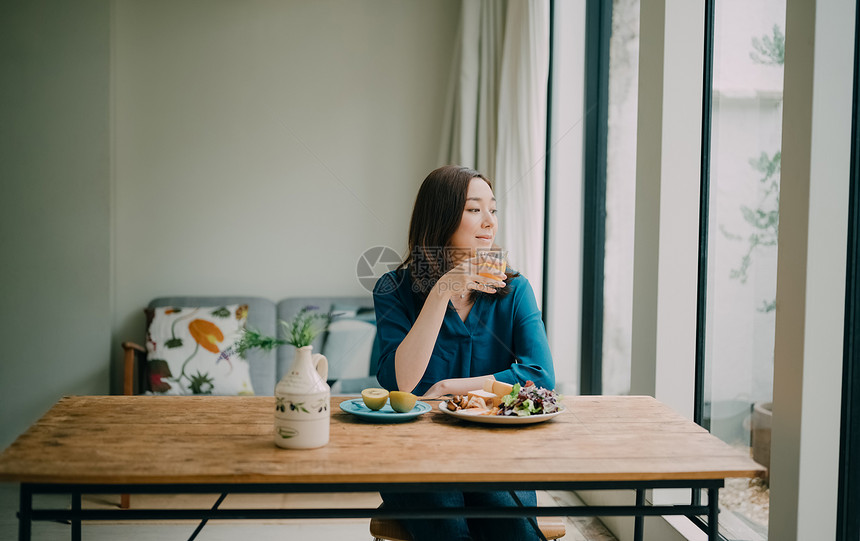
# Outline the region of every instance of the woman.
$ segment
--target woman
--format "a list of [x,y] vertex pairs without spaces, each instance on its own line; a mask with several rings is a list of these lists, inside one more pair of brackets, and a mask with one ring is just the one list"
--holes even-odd
[[[409,255],[397,270],[387,273],[375,284],[374,297],[380,352],[377,379],[388,390],[404,390],[429,397],[465,393],[482,387],[485,379],[491,378],[513,384],[533,380],[539,387],[554,388],[552,360],[541,317],[531,286],[525,278],[509,268],[494,278],[479,275],[475,257],[476,250],[493,248],[498,225],[495,200],[489,179],[469,168],[446,165],[430,173],[421,186],[414,206],[409,232]],[[402,521],[415,540],[461,539],[526,540],[538,538],[526,519],[412,520]],[[387,507],[517,506],[508,492],[489,493],[381,494]],[[535,492],[517,492],[523,506],[536,505]]]

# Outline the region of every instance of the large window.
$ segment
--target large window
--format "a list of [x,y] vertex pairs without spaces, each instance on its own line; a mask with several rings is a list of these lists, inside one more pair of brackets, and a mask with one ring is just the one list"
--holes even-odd
[[[704,400],[703,425],[724,441],[743,450],[749,450],[757,461],[768,466],[770,450],[770,417],[773,392],[773,366],[779,194],[785,12],[785,0],[720,0],[715,3],[713,66],[713,103],[710,160],[709,224],[704,367]],[[734,538],[753,539],[767,537],[768,497],[767,481],[730,480],[721,497],[724,507],[740,518]],[[728,526],[735,522],[720,520]]]
[[635,195],[639,41],[639,0],[613,0],[611,34],[609,42],[608,101],[606,170],[606,205],[603,312],[602,373],[602,395],[629,394],[630,382],[633,286],[633,252]]
[[[785,0],[721,0],[715,1],[712,104],[708,211],[708,257],[705,323],[703,423],[712,433],[768,466],[770,445],[770,409],[773,393],[774,310],[780,167]],[[638,0],[614,0],[612,4],[612,30],[609,53],[606,172],[602,360],[602,394],[626,394],[630,388],[633,234],[636,166],[637,96],[640,6]],[[766,539],[769,498],[767,481],[730,480],[721,495],[726,518],[721,518],[724,534],[731,539]]]
[[552,97],[550,122],[551,132],[548,139],[550,174],[548,213],[551,221],[548,231],[546,297],[543,310],[546,317],[548,338],[553,355],[558,390],[565,394],[574,395],[579,393],[580,345],[580,306],[582,301],[581,290],[577,286],[581,283],[582,229],[583,155],[583,122],[585,43],[585,6],[581,2],[554,2],[553,22]]
[[[787,136],[782,138],[786,0],[714,0],[645,3],[640,10],[638,0],[586,3],[612,6],[607,71],[601,72],[608,95],[602,144],[588,145],[595,132],[587,130],[585,146],[602,152],[604,200],[584,200],[585,216],[603,214],[599,256],[594,249],[594,281],[584,280],[583,296],[598,300],[590,329],[588,304],[583,300],[581,391],[652,394],[684,415],[690,415],[723,441],[770,468],[772,403],[776,387],[778,451],[774,474],[782,481],[772,507],[777,518],[769,525],[769,480],[729,480],[721,494],[720,532],[730,540],[756,540],[809,529],[814,516],[833,511],[833,491],[815,490],[835,484],[832,436],[835,405],[834,350],[840,339],[838,285],[824,277],[823,267],[839,276],[838,262],[842,248],[841,197],[845,156],[846,119],[852,111],[844,87],[852,72],[847,63],[857,16],[853,3],[790,4],[789,43],[789,98],[785,114]],[[857,521],[848,524],[859,491],[850,492],[850,446],[843,441],[843,528],[856,528]],[[783,142],[786,162],[781,253],[777,254]],[[846,365],[844,394],[860,386]],[[687,503],[690,495],[667,494],[660,503]],[[776,317],[777,255],[780,261],[780,318]],[[634,223],[636,261],[630,248]],[[842,437],[849,438],[851,424],[848,418]],[[856,433],[849,442],[860,448]],[[584,187],[595,179],[586,173]],[[586,116],[594,102],[586,100]],[[590,263],[584,256],[584,276]]]

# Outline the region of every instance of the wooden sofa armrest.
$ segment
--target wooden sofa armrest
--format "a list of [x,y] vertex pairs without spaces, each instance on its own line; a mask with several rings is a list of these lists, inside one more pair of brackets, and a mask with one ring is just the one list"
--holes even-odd
[[146,349],[143,347],[135,343],[131,342],[123,342],[121,346],[125,349],[133,349],[140,352],[145,353],[146,353]]
[[[130,342],[124,342],[121,344],[124,351],[124,368],[123,395],[134,395],[134,386],[135,362],[138,352],[146,354],[146,349],[136,343]],[[120,505],[120,509],[130,509],[130,494],[121,494]]]
[[134,395],[134,383],[136,352],[146,353],[146,349],[139,345],[132,342],[123,342],[122,345],[124,352],[124,370],[123,393],[125,395]]

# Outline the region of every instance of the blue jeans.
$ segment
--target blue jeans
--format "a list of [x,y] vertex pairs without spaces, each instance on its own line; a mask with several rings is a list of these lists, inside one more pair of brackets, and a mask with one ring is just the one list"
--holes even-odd
[[[410,533],[414,541],[506,541],[535,541],[540,539],[526,518],[511,518],[507,519],[491,518],[455,518],[451,519],[401,519],[401,523]],[[444,492],[440,493],[380,493],[387,509],[413,509],[475,507],[517,507],[516,503],[509,492]],[[532,491],[517,491],[516,494],[524,506],[536,506],[536,493]]]

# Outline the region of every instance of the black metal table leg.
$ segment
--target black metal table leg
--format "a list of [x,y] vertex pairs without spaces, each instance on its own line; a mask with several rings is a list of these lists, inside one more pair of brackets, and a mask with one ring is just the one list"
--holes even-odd
[[719,539],[718,527],[719,497],[719,488],[708,488],[708,507],[709,511],[708,516],[708,541],[718,541]]
[[[643,541],[644,535],[644,516],[638,514],[634,519],[634,541]],[[645,500],[645,489],[640,488],[636,490],[636,495],[635,506],[639,508],[643,507]]]
[[[541,541],[547,541],[547,540],[540,528],[535,517],[527,517],[527,519]],[[508,491],[516,503],[520,507],[524,506],[514,491]]]
[[[72,541],[81,541],[82,537],[81,528],[81,520],[78,515],[71,519],[71,537]],[[82,496],[80,492],[74,492],[71,496],[71,508],[73,512],[78,513],[81,511],[81,502]]]
[[[203,519],[189,538],[188,541],[194,541],[200,532],[207,523],[209,519]],[[220,505],[228,495],[228,493],[222,493],[211,509],[213,510],[218,509]]]
[[[119,517],[151,520],[203,519],[190,539],[195,538],[210,519],[315,518],[344,518],[381,516],[385,518],[445,518],[456,516],[481,518],[502,517],[525,517],[541,538],[545,539],[534,516],[634,516],[634,540],[644,540],[644,516],[676,515],[687,516],[708,535],[709,541],[720,541],[718,530],[719,491],[724,485],[723,479],[678,480],[520,483],[438,484],[367,483],[281,484],[169,484],[159,485],[137,484],[89,484],[85,485],[24,483],[20,485],[19,540],[30,541],[32,537],[32,522],[37,521],[57,520],[72,524],[72,539],[80,540],[82,520],[112,520]],[[219,508],[227,492],[258,493],[353,492],[386,491],[395,489],[403,491],[461,490],[510,491],[517,506],[498,509],[440,509],[429,512],[384,513],[364,508],[258,509],[231,510]],[[211,509],[83,510],[82,505],[82,492],[97,494],[132,493],[181,493],[196,494],[223,493]],[[526,507],[513,490],[635,490],[635,505],[579,507],[562,505],[557,508]],[[708,505],[645,505],[645,490],[690,487],[708,491]],[[35,494],[63,494],[72,496],[71,508],[34,508]]]
[[19,523],[19,541],[30,541],[31,537],[31,528],[32,522],[31,518],[32,510],[32,492],[29,486],[22,483],[20,488],[19,511],[18,515]]

